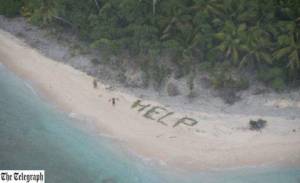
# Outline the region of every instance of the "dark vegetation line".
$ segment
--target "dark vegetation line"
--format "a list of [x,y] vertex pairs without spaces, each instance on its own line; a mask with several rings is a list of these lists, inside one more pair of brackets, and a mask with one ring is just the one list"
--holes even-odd
[[[20,15],[25,17],[34,24],[41,26],[59,26],[68,27],[77,32],[81,39],[89,43],[91,47],[99,49],[110,54],[120,55],[125,53],[135,59],[131,60],[152,79],[159,83],[172,72],[179,78],[186,76],[190,77],[189,88],[193,90],[193,79],[200,70],[210,73],[212,82],[215,88],[235,87],[243,89],[247,87],[248,77],[243,73],[250,73],[258,80],[279,91],[288,87],[295,87],[300,86],[300,0],[294,0],[152,0],[24,0],[0,0],[0,13],[10,17]],[[170,64],[164,61],[164,56],[168,57],[174,67],[170,68]],[[239,73],[239,79],[235,79],[234,73]]]

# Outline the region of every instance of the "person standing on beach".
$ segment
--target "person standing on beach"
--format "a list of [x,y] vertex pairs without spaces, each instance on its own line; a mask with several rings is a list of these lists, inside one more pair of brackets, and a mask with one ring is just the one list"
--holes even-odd
[[95,78],[93,81],[93,85],[96,90],[97,87],[97,80]]
[[116,104],[116,101],[120,99],[112,97],[112,98],[108,100],[111,101],[113,106],[117,105]]

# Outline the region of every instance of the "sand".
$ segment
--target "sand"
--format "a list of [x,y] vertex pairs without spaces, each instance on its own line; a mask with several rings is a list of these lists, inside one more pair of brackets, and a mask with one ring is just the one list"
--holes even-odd
[[[128,151],[151,160],[165,166],[194,170],[203,170],[225,168],[232,168],[244,166],[274,165],[279,166],[300,166],[300,119],[298,115],[285,117],[279,116],[244,114],[232,114],[199,111],[195,108],[191,110],[180,110],[165,106],[158,101],[142,100],[143,104],[164,107],[167,111],[160,110],[158,114],[153,112],[150,116],[156,120],[147,119],[144,114],[152,108],[150,107],[138,113],[138,108],[132,108],[132,104],[139,99],[133,95],[121,92],[117,89],[111,91],[110,86],[99,83],[97,89],[93,89],[93,78],[69,66],[46,57],[20,40],[5,31],[0,30],[0,62],[17,75],[29,81],[39,94],[54,105],[68,113],[72,117],[85,118],[96,128],[98,133],[113,137],[118,140]],[[251,131],[248,127],[249,120],[262,118],[268,121],[267,127],[261,131]],[[172,127],[182,117],[194,118],[198,122],[194,127],[182,124]],[[266,103],[265,106],[286,107],[288,102],[281,100]],[[167,126],[156,121],[166,113],[163,112],[175,112],[165,122]],[[300,111],[298,101],[293,101],[293,111]],[[109,100],[113,97],[119,98],[114,107]],[[247,111],[247,105],[239,107]]]

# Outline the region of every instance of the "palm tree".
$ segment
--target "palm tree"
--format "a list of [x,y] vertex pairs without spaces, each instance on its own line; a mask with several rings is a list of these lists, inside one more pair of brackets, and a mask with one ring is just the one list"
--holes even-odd
[[279,48],[273,53],[273,57],[277,60],[282,60],[280,59],[286,58],[288,61],[287,66],[289,70],[293,72],[299,70],[300,68],[300,30],[297,26],[295,22],[285,22],[281,24],[284,24],[287,30],[287,32],[279,36],[277,41],[278,41]]
[[272,44],[270,36],[268,32],[264,31],[264,29],[258,23],[257,25],[249,29],[246,43],[241,45],[241,48],[245,54],[241,60],[240,66],[243,66],[251,63],[257,66],[263,64],[267,63],[268,64],[272,64],[272,57],[270,48],[272,47]]
[[217,0],[193,0],[194,3],[193,6],[191,6],[190,10],[193,11],[201,12],[203,16],[204,15],[207,15],[212,17],[213,16],[222,16],[223,14],[222,10],[221,12],[222,6],[222,4]]
[[226,21],[222,30],[214,35],[214,38],[219,42],[215,48],[216,49],[222,52],[225,60],[232,60],[234,64],[238,63],[242,49],[242,45],[243,46],[246,39],[247,39],[247,35],[246,24],[242,24],[238,26],[236,25],[231,21]]
[[58,13],[57,2],[48,0],[42,0],[41,2],[41,6],[39,10],[39,14],[40,13],[42,18],[42,22],[43,24],[47,24],[47,23],[51,22]]

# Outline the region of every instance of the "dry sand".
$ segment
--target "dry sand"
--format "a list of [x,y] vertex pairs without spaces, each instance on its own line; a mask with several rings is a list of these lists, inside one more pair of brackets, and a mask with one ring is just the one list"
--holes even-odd
[[[231,114],[199,111],[195,110],[182,112],[171,108],[166,109],[176,113],[165,121],[168,126],[163,125],[154,120],[147,119],[143,116],[147,110],[140,112],[130,107],[138,99],[132,95],[109,89],[109,86],[99,83],[97,90],[92,87],[93,78],[71,67],[47,58],[10,34],[0,30],[0,61],[20,77],[30,81],[42,96],[50,100],[54,104],[67,112],[72,116],[78,116],[87,118],[93,122],[99,133],[111,136],[119,140],[131,151],[160,163],[178,168],[201,169],[233,168],[243,166],[255,166],[264,164],[285,166],[300,165],[300,120],[298,116],[287,118],[264,115],[257,116],[244,114]],[[268,126],[260,132],[248,130],[249,119],[257,119],[262,118],[268,120]],[[171,126],[180,118],[186,116],[196,119],[198,123],[192,127],[182,124],[175,127]],[[267,102],[265,106],[286,107],[290,101],[280,101]],[[114,108],[108,100],[113,97],[118,97],[117,104]],[[142,101],[143,104],[149,104],[156,106],[164,106],[155,101]],[[292,101],[296,108],[300,114],[299,102]],[[156,114],[152,116],[156,119],[165,114],[160,110],[161,115]],[[247,110],[246,104],[243,108]]]

